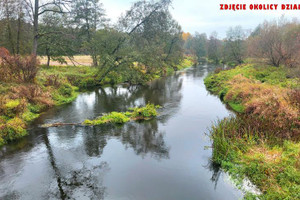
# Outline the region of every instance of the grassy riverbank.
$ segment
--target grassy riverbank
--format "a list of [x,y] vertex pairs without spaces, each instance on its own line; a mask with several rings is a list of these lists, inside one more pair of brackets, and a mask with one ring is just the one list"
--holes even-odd
[[[0,82],[0,146],[8,143],[24,136],[27,134],[26,128],[30,122],[39,117],[40,113],[51,107],[72,102],[80,92],[100,85],[117,84],[129,81],[131,84],[133,80],[129,80],[127,76],[123,76],[117,73],[110,73],[100,84],[98,77],[98,69],[93,67],[85,66],[53,66],[49,67],[41,66],[33,84],[21,84],[10,82]],[[187,56],[177,68],[181,69],[189,67],[193,65],[193,59]],[[135,84],[144,84],[147,82],[160,77],[158,74],[144,79],[137,79]],[[175,70],[172,68],[168,68],[168,74],[172,73]]]
[[[250,179],[261,191],[260,199],[300,199],[300,144],[299,139],[300,131],[300,106],[299,79],[295,78],[290,78],[289,72],[286,68],[265,66],[258,66],[254,64],[246,64],[230,70],[217,71],[213,74],[209,75],[205,80],[205,84],[208,90],[217,95],[231,108],[237,112],[237,116],[223,119],[214,125],[211,129],[211,134],[213,142],[213,160],[220,165],[226,170],[239,182],[246,177]],[[254,195],[249,194],[244,198],[249,199],[255,198]]]

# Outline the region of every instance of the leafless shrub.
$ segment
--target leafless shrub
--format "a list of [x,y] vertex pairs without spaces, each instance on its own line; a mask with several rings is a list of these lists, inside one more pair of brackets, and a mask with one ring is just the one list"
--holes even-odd
[[24,98],[25,99],[30,103],[45,105],[49,107],[53,105],[53,101],[49,92],[44,92],[40,87],[36,85],[31,84],[29,85],[25,85],[14,87],[10,90],[12,91],[11,98],[18,99]]
[[37,57],[33,55],[25,57],[24,57],[17,55],[14,56],[10,54],[8,50],[4,48],[0,48],[0,80],[8,82],[12,81],[15,82],[30,83],[34,82],[36,76],[38,71],[38,62],[36,58]]

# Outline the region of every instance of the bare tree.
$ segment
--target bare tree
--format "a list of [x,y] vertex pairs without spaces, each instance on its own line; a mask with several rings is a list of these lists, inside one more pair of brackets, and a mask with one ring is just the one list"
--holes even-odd
[[32,54],[36,56],[37,54],[38,44],[38,40],[40,36],[39,33],[39,17],[45,13],[47,12],[60,13],[64,13],[69,12],[69,4],[73,1],[69,0],[53,0],[47,1],[43,3],[40,3],[40,0],[33,0],[35,1],[29,0],[25,0],[27,11],[31,16],[31,20],[33,24],[33,47]]
[[248,47],[249,55],[261,59],[269,64],[279,67],[282,63],[288,66],[299,64],[298,58],[300,45],[300,26],[298,22],[289,22],[283,19],[278,20],[280,21],[265,21],[249,39],[248,42]]

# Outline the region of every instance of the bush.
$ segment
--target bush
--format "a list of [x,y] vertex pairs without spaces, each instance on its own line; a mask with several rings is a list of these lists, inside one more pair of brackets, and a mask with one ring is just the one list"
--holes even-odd
[[48,92],[44,92],[41,88],[40,86],[33,84],[27,84],[29,85],[24,85],[13,87],[11,88],[11,92],[10,96],[13,98],[17,99],[18,98],[26,99],[29,103],[35,104],[44,105],[47,107],[49,107],[53,105],[53,101],[50,93]]
[[34,82],[36,76],[38,71],[38,62],[36,58],[36,56],[32,55],[33,56],[22,57],[18,55],[14,56],[10,54],[8,50],[4,48],[0,48],[0,80],[8,82],[12,81],[17,82],[30,83]]
[[58,90],[60,94],[64,96],[69,97],[71,96],[73,91],[72,86],[71,86],[68,84],[64,84],[58,89],[60,90]]
[[44,85],[47,86],[54,86],[55,88],[59,88],[61,84],[59,80],[59,75],[57,74],[53,74],[46,76],[46,81]]
[[78,87],[84,89],[86,89],[97,86],[98,82],[95,78],[87,77],[89,78],[82,79],[79,84]]
[[156,108],[159,108],[159,106],[155,106],[154,104],[148,104],[144,107],[138,108],[131,108],[132,112],[131,117],[136,120],[138,120],[143,119],[143,120],[152,118],[158,115],[157,114]]
[[2,141],[12,141],[16,139],[20,138],[27,134],[26,129],[25,130],[26,126],[25,124],[20,118],[16,117],[12,119],[7,121],[6,124],[2,124],[0,127],[0,137]]
[[19,99],[11,100],[10,99],[8,100],[7,101],[4,106],[4,111],[3,113],[7,116],[11,118],[12,118],[19,114],[20,113],[21,113],[25,110],[27,102],[25,102],[27,101],[23,99]]
[[29,111],[24,112],[22,115],[22,119],[26,121],[24,122],[30,122],[39,117],[39,114],[34,113],[28,110]]

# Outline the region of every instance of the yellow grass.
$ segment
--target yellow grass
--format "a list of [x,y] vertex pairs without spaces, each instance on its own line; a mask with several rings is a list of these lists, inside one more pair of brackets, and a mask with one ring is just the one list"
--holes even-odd
[[[77,55],[73,57],[75,66],[76,65],[89,66],[93,65],[92,64],[92,58],[88,55]],[[67,63],[68,64],[62,64],[56,61],[50,61],[50,65],[55,66],[62,66],[73,65],[73,63],[68,57],[64,57]],[[40,56],[39,59],[41,64],[47,64],[47,57],[45,56]]]

